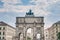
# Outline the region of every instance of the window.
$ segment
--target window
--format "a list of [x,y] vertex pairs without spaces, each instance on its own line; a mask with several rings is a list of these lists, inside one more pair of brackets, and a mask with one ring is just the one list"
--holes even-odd
[[58,23],[58,28],[60,26]]
[[5,27],[3,27],[3,30],[5,30]]
[[1,36],[0,38],[1,40]]
[[1,36],[1,31],[0,34]]
[[57,24],[56,25],[57,27]]
[[5,35],[5,32],[3,32],[3,35]]
[[46,36],[47,38],[47,35]]
[[1,31],[1,26],[0,29]]
[[4,37],[3,38],[4,40]]

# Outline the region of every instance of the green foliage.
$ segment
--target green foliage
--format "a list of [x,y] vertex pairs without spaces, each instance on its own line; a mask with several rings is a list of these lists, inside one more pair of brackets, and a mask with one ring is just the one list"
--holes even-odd
[[57,34],[57,38],[60,40],[60,32]]
[[27,37],[27,40],[31,40],[31,38],[29,37]]

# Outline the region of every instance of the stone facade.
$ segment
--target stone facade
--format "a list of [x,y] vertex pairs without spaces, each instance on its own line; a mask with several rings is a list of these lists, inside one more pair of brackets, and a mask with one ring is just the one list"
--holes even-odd
[[50,31],[48,30],[51,28],[48,28],[44,30],[44,34],[45,40],[50,40],[49,37],[50,33],[49,35]]
[[12,40],[13,36],[15,36],[15,28],[9,25],[4,22],[0,22],[0,40]]
[[[33,13],[32,14],[31,10],[27,13],[26,13],[25,17],[16,17],[16,38],[14,39],[21,40],[27,40],[27,30],[28,28],[32,28],[33,30],[33,35],[31,40],[37,40],[36,37],[36,36],[39,32],[41,38],[40,39],[40,40],[44,40],[44,17],[35,17]],[[21,37],[21,33],[23,37],[22,39],[20,39]]]
[[57,37],[58,32],[60,32],[60,21],[59,21],[55,23],[54,23],[51,27],[47,29],[48,31],[49,36],[48,37],[49,40],[58,40]]

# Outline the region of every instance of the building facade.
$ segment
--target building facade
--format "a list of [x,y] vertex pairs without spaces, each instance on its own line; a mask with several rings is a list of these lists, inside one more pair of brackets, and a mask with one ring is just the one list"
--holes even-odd
[[49,30],[48,32],[49,29],[50,28],[44,30],[44,34],[45,40],[49,40]]
[[15,28],[9,25],[4,22],[1,21],[0,24],[0,40],[12,40],[12,37],[15,36]]
[[57,35],[60,31],[60,21],[59,21],[55,23],[51,26],[51,27],[46,30],[48,30],[48,34],[47,35],[49,34],[48,39],[51,40],[58,40]]
[[22,35],[22,40],[27,40],[27,33],[26,33],[29,28],[34,29],[32,30],[33,32],[32,31],[33,34],[31,38],[31,40],[38,40],[36,38],[37,34],[40,34],[40,40],[44,40],[44,17],[38,17],[34,16],[34,15],[31,11],[31,10],[27,13],[26,13],[25,17],[16,17],[16,40],[21,40],[21,33]]

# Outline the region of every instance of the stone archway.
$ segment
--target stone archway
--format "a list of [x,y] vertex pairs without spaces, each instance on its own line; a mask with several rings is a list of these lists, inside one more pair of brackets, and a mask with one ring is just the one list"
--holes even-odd
[[16,37],[17,35],[19,40],[20,38],[19,37],[19,33],[22,33],[23,35],[23,40],[28,40],[26,38],[27,34],[28,33],[26,33],[28,28],[32,28],[33,30],[33,39],[31,40],[37,40],[36,37],[37,33],[40,33],[40,37],[42,38],[39,39],[44,40],[44,20],[43,22],[44,18],[45,17],[35,17],[33,13],[32,14],[31,10],[27,13],[26,13],[25,17],[16,17]]
[[[23,34],[23,39],[22,40],[27,40],[27,31],[30,27],[32,30],[33,34],[32,35],[32,39],[30,40],[37,40],[36,36],[38,35],[36,34],[40,34],[40,39],[38,40],[43,40],[43,38],[42,38],[44,35],[44,33],[42,33],[43,29],[42,31],[42,27],[37,27],[31,26],[29,23],[29,26],[25,25],[27,27],[22,27],[23,30],[19,31]],[[20,36],[22,35],[20,34],[19,32]],[[18,38],[21,40],[20,38],[20,37]],[[21,28],[21,27],[20,26],[20,28]],[[24,31],[24,29],[25,29],[25,30]]]

